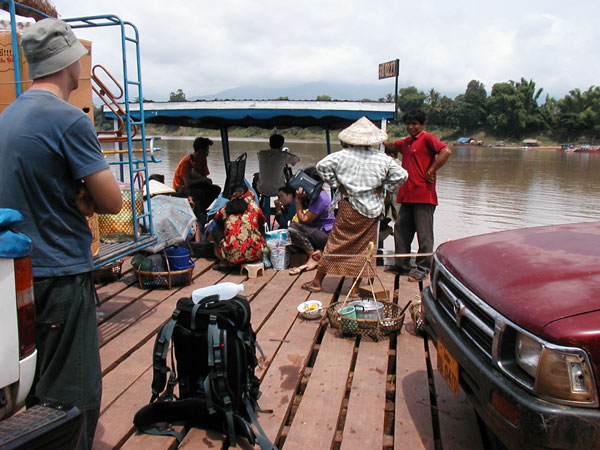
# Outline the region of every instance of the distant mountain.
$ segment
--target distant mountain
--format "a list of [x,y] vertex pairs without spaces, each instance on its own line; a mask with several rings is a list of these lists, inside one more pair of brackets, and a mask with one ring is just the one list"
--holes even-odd
[[389,93],[392,94],[394,90],[393,83],[383,81],[379,84],[374,84],[370,85],[362,84],[350,84],[323,82],[311,82],[300,85],[276,86],[242,86],[226,90],[210,95],[188,97],[188,100],[212,100],[216,99],[223,100],[227,99],[232,100],[266,100],[286,97],[291,100],[316,100],[318,96],[325,95],[329,96],[333,100],[359,100],[368,99],[377,101],[378,99],[383,98]]

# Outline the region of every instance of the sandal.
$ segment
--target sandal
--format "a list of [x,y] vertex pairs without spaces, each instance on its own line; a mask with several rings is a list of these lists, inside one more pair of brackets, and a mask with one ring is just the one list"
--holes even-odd
[[311,281],[305,283],[300,287],[303,289],[313,293],[317,293],[322,291],[322,288],[314,286]]
[[303,271],[307,269],[307,265],[305,264],[296,267],[289,270],[289,275],[297,275],[303,272]]
[[318,267],[318,263],[312,265],[310,260],[309,262],[300,266],[291,269],[289,272],[290,275],[297,275],[303,272],[304,271],[310,271],[314,270]]

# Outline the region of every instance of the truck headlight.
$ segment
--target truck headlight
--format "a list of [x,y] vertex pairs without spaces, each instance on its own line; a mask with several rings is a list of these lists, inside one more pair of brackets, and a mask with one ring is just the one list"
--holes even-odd
[[538,373],[536,378],[535,389],[540,396],[561,401],[579,403],[595,403],[596,396],[592,373],[589,363],[583,351],[575,349],[568,351],[545,346],[540,354]]
[[575,404],[581,406],[594,406],[596,402],[595,386],[591,368],[585,352],[582,349],[558,346],[535,339],[521,332],[517,332],[515,340],[515,362],[524,372],[531,376],[534,381],[533,389],[539,396],[551,401],[566,404]]
[[537,341],[521,333],[518,333],[515,341],[515,356],[517,365],[534,379],[536,378],[539,360],[542,349],[542,345]]

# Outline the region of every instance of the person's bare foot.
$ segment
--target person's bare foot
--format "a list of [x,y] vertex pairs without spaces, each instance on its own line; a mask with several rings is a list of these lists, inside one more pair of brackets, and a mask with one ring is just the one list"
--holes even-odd
[[319,265],[319,263],[318,261],[311,258],[309,258],[305,264],[306,268],[305,270],[309,271],[312,270],[316,269]]
[[317,250],[312,253],[311,258],[312,259],[316,261],[320,261],[320,260],[322,256],[322,252],[319,250]]
[[315,280],[304,283],[301,287],[303,289],[314,293],[321,292],[322,288],[321,286],[314,282],[314,281]]

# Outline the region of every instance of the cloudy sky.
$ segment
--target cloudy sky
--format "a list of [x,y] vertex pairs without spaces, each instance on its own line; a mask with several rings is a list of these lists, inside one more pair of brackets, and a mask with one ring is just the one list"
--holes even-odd
[[[136,25],[140,33],[144,92],[146,99],[167,100],[170,92],[180,88],[190,97],[213,94],[226,89],[249,85],[266,87],[314,82],[338,82],[375,85],[387,82],[390,94],[394,89],[393,79],[378,81],[378,63],[400,58],[400,87],[414,85],[423,90],[433,88],[452,97],[463,92],[471,78],[484,83],[489,92],[494,83],[508,80],[531,79],[548,94],[560,98],[573,88],[585,89],[597,84],[600,71],[600,1],[528,0],[493,2],[482,0],[423,0],[419,2],[388,0],[306,0],[295,2],[283,0],[172,0],[166,1],[136,0],[52,0],[62,18],[107,14],[113,14]],[[102,64],[117,72],[120,49],[116,40],[116,28],[77,32],[78,37],[93,39],[94,64]]]

